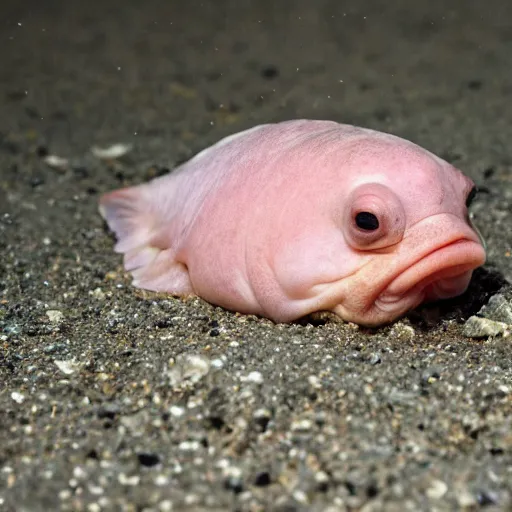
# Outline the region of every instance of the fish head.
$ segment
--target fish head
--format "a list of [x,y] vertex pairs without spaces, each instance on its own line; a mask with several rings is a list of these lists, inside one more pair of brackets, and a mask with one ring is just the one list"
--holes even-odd
[[[389,135],[371,134],[356,139],[349,148],[343,147],[343,159],[332,153],[330,163],[322,162],[322,169],[334,167],[335,173],[316,173],[327,181],[322,190],[312,182],[308,187],[307,196],[300,201],[302,210],[295,210],[295,224],[287,226],[288,232],[295,232],[294,240],[302,240],[298,245],[287,241],[284,251],[287,255],[280,263],[277,279],[282,279],[289,297],[307,313],[320,310],[330,310],[345,320],[368,326],[376,326],[391,322],[422,303],[457,296],[467,289],[474,269],[484,264],[486,256],[483,241],[471,222],[468,209],[475,192],[474,183],[460,171],[445,161],[412,143]],[[305,232],[308,223],[312,225],[308,233],[301,238],[297,233],[298,228]],[[305,205],[314,205],[305,215]],[[336,173],[336,165],[343,169]]]
[[360,258],[360,264],[340,282],[345,291],[352,290],[351,297],[345,295],[343,302],[334,306],[333,311],[345,318],[361,324],[372,325],[390,322],[422,303],[459,296],[467,289],[474,269],[484,264],[486,256],[483,240],[471,222],[469,208],[476,191],[474,183],[459,170],[436,156],[406,141],[395,144],[373,144],[370,151],[363,146],[356,161],[358,172],[351,173],[355,180],[338,216],[351,261]]

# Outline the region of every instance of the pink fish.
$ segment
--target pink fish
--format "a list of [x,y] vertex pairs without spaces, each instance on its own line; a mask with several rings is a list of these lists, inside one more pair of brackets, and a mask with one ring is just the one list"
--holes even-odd
[[466,291],[473,270],[485,262],[485,251],[480,238],[470,222],[467,209],[475,191],[473,182],[450,164],[410,142],[389,134],[328,121],[297,120],[258,126],[221,140],[172,172],[151,182],[105,194],[100,201],[100,211],[117,237],[116,252],[124,254],[124,267],[132,273],[134,286],[181,296],[195,295],[230,310],[267,317],[276,322],[288,322],[318,311],[331,311],[348,321],[371,327],[390,322],[424,302],[456,296]]

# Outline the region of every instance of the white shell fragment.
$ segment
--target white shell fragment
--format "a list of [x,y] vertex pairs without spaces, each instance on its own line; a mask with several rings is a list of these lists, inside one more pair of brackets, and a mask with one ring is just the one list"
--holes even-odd
[[117,143],[105,148],[101,148],[96,146],[91,147],[91,151],[95,157],[105,160],[111,160],[119,158],[123,156],[134,148],[132,144]]
[[62,170],[67,168],[69,164],[69,162],[66,158],[60,157],[56,155],[47,155],[44,159],[43,161],[50,167],[56,169]]
[[18,392],[13,392],[11,393],[11,397],[16,403],[20,404],[24,402],[25,398],[26,397],[22,394]]
[[55,360],[54,363],[63,374],[67,375],[71,375],[76,372],[80,370],[83,364],[74,360]]

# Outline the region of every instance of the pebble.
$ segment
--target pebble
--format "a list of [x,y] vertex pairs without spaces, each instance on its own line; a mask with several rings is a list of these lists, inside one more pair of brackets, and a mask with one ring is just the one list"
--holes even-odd
[[257,384],[261,384],[264,382],[264,378],[261,372],[257,371],[251,371],[246,377],[242,379],[246,382],[248,382]]
[[263,431],[265,430],[272,417],[272,413],[269,409],[265,408],[260,408],[255,411],[253,415],[254,421],[260,426]]
[[103,160],[112,160],[120,158],[133,149],[133,144],[117,143],[108,147],[102,148],[94,145],[91,149],[92,154],[97,158]]
[[196,451],[200,449],[202,444],[198,441],[192,440],[190,441],[184,441],[179,444],[179,449],[183,451]]
[[[17,325],[8,325],[3,328],[3,332],[7,334],[8,335],[15,335],[20,333],[21,331],[20,327]],[[7,339],[7,335],[5,338],[3,336],[2,339],[5,340]]]
[[230,466],[224,471],[225,485],[226,487],[235,493],[240,493],[243,489],[243,476],[242,472],[239,467],[234,466]]
[[80,466],[76,466],[73,470],[73,477],[77,479],[83,479],[87,477],[87,472]]
[[319,389],[323,386],[322,385],[319,378],[315,375],[309,375],[308,378],[308,382],[310,386],[314,389]]
[[299,489],[298,489],[293,492],[293,497],[297,502],[305,505],[309,503],[309,501],[307,495],[303,490]]
[[307,432],[311,430],[313,426],[313,422],[311,420],[307,419],[303,419],[303,420],[294,421],[291,425],[291,429],[292,431],[303,432]]
[[225,363],[224,362],[221,358],[217,358],[211,361],[211,366],[217,369],[219,369],[223,368]]
[[431,384],[434,382],[438,381],[441,377],[443,369],[440,365],[432,365],[424,370],[422,373],[421,378],[422,383],[427,384]]
[[98,287],[99,288],[96,288],[88,293],[98,300],[104,300],[105,298],[105,294],[102,289]]
[[128,486],[135,486],[139,484],[140,480],[140,476],[138,475],[127,476],[127,475],[123,473],[119,473],[118,480],[121,485]]
[[394,324],[390,331],[390,336],[405,340],[412,340],[415,335],[415,331],[413,327],[408,325],[405,325],[402,321],[398,321],[398,322]]
[[510,334],[511,328],[508,324],[476,316],[471,316],[465,323],[463,329],[463,335],[472,338],[486,338],[492,336],[500,335],[506,336]]
[[120,423],[127,428],[135,432],[141,429],[148,423],[150,419],[148,411],[143,409],[142,410],[130,415],[123,415],[120,419]]
[[369,358],[368,361],[371,365],[376,365],[381,363],[381,357],[379,353],[372,353]]
[[316,483],[322,485],[326,485],[329,481],[329,477],[327,473],[323,471],[319,471],[315,473],[315,479]]
[[42,160],[50,167],[58,170],[62,170],[64,169],[68,166],[69,162],[66,158],[61,157],[57,155],[48,155]]
[[180,417],[184,415],[185,413],[185,408],[178,406],[174,406],[176,405],[169,407],[169,413],[174,417]]
[[160,502],[159,507],[159,511],[164,512],[169,512],[173,510],[173,505],[172,501],[168,500],[164,500]]
[[202,378],[208,374],[211,366],[209,359],[199,354],[183,354],[178,356],[176,362],[169,369],[167,373],[170,383],[173,388],[179,388],[183,386],[193,386],[199,382]]
[[457,500],[458,504],[461,509],[468,509],[473,508],[477,506],[477,501],[475,497],[467,490],[463,490],[458,493],[457,494]]
[[71,490],[67,489],[66,489],[59,491],[58,495],[60,500],[63,501],[67,500],[71,498],[72,494]]
[[426,495],[431,499],[436,500],[441,498],[447,493],[448,487],[446,483],[440,480],[432,480],[430,487],[426,491]]
[[147,467],[152,467],[158,465],[161,461],[161,459],[159,455],[155,453],[149,452],[139,452],[137,455],[138,460],[141,465]]
[[46,310],[46,315],[50,321],[50,322],[55,323],[59,323],[63,321],[64,319],[64,315],[62,311],[58,310]]
[[503,322],[512,326],[512,301],[506,298],[505,294],[499,293],[490,298],[487,304],[482,307],[478,313],[481,316],[497,322]]
[[103,494],[104,492],[104,491],[103,487],[97,485],[91,484],[89,484],[88,487],[89,492],[93,495],[98,496]]
[[161,474],[157,476],[156,476],[154,481],[155,485],[160,486],[167,486],[169,483],[169,478],[165,475]]
[[67,375],[71,375],[76,372],[79,371],[83,364],[74,360],[55,360],[54,363],[63,374]]
[[18,392],[12,392],[11,395],[11,397],[16,403],[21,404],[24,402],[25,398],[26,397],[22,394]]

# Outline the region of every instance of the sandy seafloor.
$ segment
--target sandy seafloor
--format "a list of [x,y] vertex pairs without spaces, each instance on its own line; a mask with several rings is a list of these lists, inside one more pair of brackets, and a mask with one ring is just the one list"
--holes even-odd
[[[0,511],[103,511],[238,510],[243,511],[512,510],[512,337],[466,338],[463,323],[512,278],[512,145],[512,3],[503,0],[365,1],[322,0],[26,1],[1,0],[0,21]],[[408,138],[456,164],[483,188],[472,209],[488,245],[488,261],[460,300],[423,308],[391,326],[370,331],[331,321],[286,325],[228,312],[198,299],[185,301],[134,290],[113,247],[113,240],[97,212],[98,194],[124,185],[142,182],[175,166],[223,136],[260,123],[299,117],[332,119],[383,130]],[[90,153],[92,145],[133,144],[133,150],[117,162],[101,162]],[[68,168],[56,170],[43,162],[47,154],[69,159]]]

